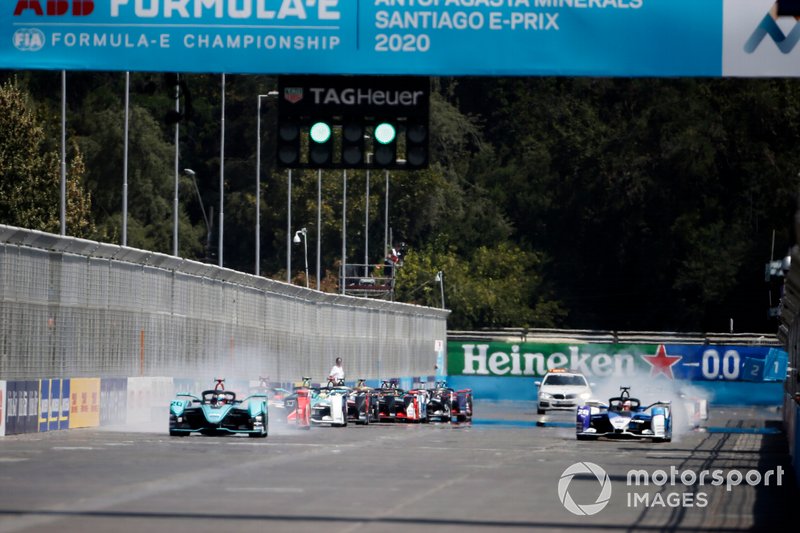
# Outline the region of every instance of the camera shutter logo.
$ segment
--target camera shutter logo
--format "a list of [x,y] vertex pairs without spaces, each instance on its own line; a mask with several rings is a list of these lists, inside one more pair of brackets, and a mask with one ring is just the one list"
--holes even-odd
[[[571,465],[563,472],[558,485],[558,493],[560,501],[565,508],[573,514],[581,516],[597,514],[607,505],[610,499],[612,490],[610,478],[603,468],[591,462],[580,462]],[[593,474],[599,483],[601,488],[595,503],[580,505],[576,503],[568,492],[569,486],[573,478],[576,474]]]

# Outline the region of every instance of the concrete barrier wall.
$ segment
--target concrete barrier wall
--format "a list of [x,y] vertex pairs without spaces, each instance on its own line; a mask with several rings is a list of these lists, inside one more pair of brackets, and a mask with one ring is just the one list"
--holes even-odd
[[6,394],[6,383],[4,380],[0,380],[0,437],[5,436],[6,432],[6,417],[7,413],[6,404],[7,399]]
[[292,381],[304,376],[326,376],[336,356],[343,356],[348,377],[380,379],[385,376],[418,375],[430,372],[435,363],[434,347],[445,340],[448,311],[388,301],[331,294],[167,255],[0,225],[0,338],[0,380],[42,379],[57,376],[112,378],[122,376],[181,376],[207,379],[216,375],[249,380],[263,375],[274,381]]

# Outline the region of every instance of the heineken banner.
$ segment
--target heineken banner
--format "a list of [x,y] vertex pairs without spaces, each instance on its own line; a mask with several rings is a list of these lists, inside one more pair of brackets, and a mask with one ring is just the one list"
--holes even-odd
[[448,344],[447,374],[451,376],[541,377],[551,368],[564,368],[581,373],[590,378],[607,378],[638,376],[648,376],[658,380],[742,381],[784,381],[788,359],[786,351],[774,348],[759,346],[655,344],[560,344],[489,342],[450,342]]
[[0,69],[122,70],[168,72],[213,72],[283,74],[349,74],[450,76],[459,75],[676,76],[798,76],[799,32],[795,17],[778,17],[774,0],[5,0],[0,9]]

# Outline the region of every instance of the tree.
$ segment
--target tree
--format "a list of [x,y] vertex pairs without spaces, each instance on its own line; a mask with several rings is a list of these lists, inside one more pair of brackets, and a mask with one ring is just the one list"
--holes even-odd
[[[34,112],[27,95],[20,89],[15,81],[9,80],[0,85],[0,221],[6,224],[54,233],[60,232],[60,158],[58,152],[44,150],[45,138],[43,126]],[[82,181],[85,170],[83,157],[77,146],[73,145],[70,150],[72,154],[67,171],[66,194],[66,232],[72,236],[94,238],[95,230],[91,215],[91,196],[83,190]]]
[[441,307],[440,288],[434,281],[435,273],[442,271],[444,278],[445,306],[453,311],[448,320],[448,327],[455,329],[467,329],[485,327],[506,327],[524,325],[532,327],[554,327],[560,324],[566,313],[559,303],[551,297],[540,274],[543,263],[542,257],[505,242],[491,247],[481,245],[469,257],[458,254],[453,248],[445,249],[440,245],[431,245],[421,250],[410,250],[397,274],[396,287],[398,300],[436,307]]

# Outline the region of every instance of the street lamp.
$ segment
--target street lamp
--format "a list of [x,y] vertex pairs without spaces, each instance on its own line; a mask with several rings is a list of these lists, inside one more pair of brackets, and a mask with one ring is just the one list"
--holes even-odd
[[270,91],[266,94],[259,94],[257,101],[257,141],[256,184],[256,215],[255,238],[255,275],[260,276],[260,213],[261,181],[261,106],[262,98],[277,98],[279,91]]
[[[173,206],[173,255],[177,257],[179,253],[178,238],[179,214],[179,160],[180,156],[179,139],[179,119],[175,121],[174,141],[175,148],[174,165],[174,183]],[[175,85],[175,116],[180,117],[180,92],[179,85]]]
[[443,272],[439,270],[435,276],[434,281],[438,282],[440,284],[441,300],[441,306],[443,310],[445,308],[445,304],[443,284]]
[[296,231],[293,240],[295,244],[300,244],[300,235],[304,236],[303,237],[304,248],[305,266],[305,275],[306,287],[309,287],[307,251],[307,230],[305,227]]
[[[366,171],[365,214],[365,228],[364,233],[365,237],[364,268],[364,277],[368,276],[369,254],[369,213],[370,191],[370,172],[369,165],[372,152],[368,152],[366,155],[367,167]],[[365,135],[365,139],[370,136]]]
[[206,254],[207,256],[210,249],[211,229],[211,223],[206,213],[201,195],[195,178],[196,172],[189,168],[184,169],[184,173],[191,178],[198,200],[200,204],[201,210],[205,224],[207,228]]
[[[389,178],[390,176],[388,168],[385,171],[385,202],[384,225],[384,257],[386,257],[389,251],[389,226],[388,222],[389,218]],[[405,164],[406,160],[402,159],[398,159],[397,163]]]
[[345,294],[346,266],[346,220],[347,198],[347,170],[343,169],[343,196],[342,203],[343,201],[342,216],[342,272],[341,294]]

